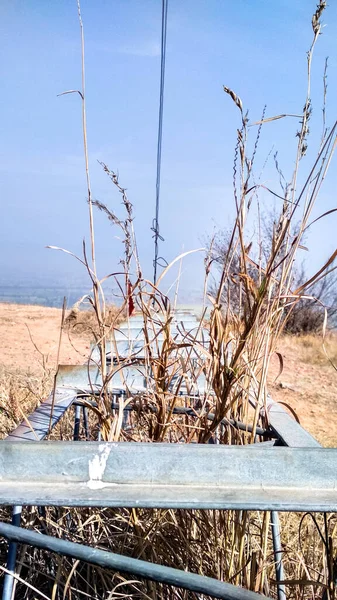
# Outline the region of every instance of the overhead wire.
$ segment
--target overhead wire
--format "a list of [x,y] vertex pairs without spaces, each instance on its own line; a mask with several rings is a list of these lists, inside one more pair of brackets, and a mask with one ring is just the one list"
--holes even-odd
[[160,78],[159,112],[158,126],[157,149],[156,188],[155,217],[153,220],[151,229],[154,233],[154,246],[153,275],[154,285],[156,285],[157,279],[157,272],[160,261],[167,262],[161,257],[159,257],[159,241],[164,241],[164,239],[160,233],[159,221],[160,199],[161,168],[162,150],[163,117],[164,105],[165,72],[166,58],[167,17],[168,9],[168,0],[162,0],[162,17],[161,40],[161,55]]

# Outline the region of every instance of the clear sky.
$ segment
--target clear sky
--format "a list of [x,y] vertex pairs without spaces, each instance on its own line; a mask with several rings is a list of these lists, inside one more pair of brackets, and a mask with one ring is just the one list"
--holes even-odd
[[[233,104],[222,90],[224,84],[235,90],[249,109],[251,121],[258,120],[266,103],[268,115],[300,112],[305,101],[306,53],[312,38],[311,19],[316,3],[308,0],[169,0],[160,225],[165,240],[159,251],[169,261],[182,251],[200,247],[205,236],[229,224],[233,215],[232,164],[238,115]],[[81,272],[70,257],[45,249],[49,243],[80,253],[83,236],[88,236],[85,176],[82,142],[80,98],[76,95],[57,97],[64,90],[81,88],[80,39],[76,0],[2,0],[0,8],[1,83],[0,188],[1,197],[0,262],[2,277],[12,281],[30,277],[65,279],[81,277]],[[160,54],[161,0],[82,0],[82,13],[85,31],[88,135],[93,195],[121,214],[120,198],[96,162],[102,160],[119,173],[121,184],[126,187],[135,212],[135,224],[141,256],[147,274],[151,273],[153,246],[150,228],[154,214]],[[321,126],[322,78],[325,57],[329,55],[328,121],[336,119],[337,65],[337,5],[332,0],[324,15],[324,33],[319,40],[313,66],[313,141]],[[295,147],[297,122],[282,120],[263,127],[257,165],[262,165],[271,149],[278,150],[280,163],[286,175],[290,176]],[[120,243],[115,239],[116,233],[100,214],[96,216],[96,228],[100,274],[115,270],[121,253]],[[321,223],[309,238],[309,270],[318,266],[336,245],[336,216]],[[202,261],[202,257],[185,262],[184,292],[194,293],[202,282]],[[336,166],[334,162],[320,200],[317,214],[335,206]],[[272,187],[278,180],[270,164],[261,178]]]

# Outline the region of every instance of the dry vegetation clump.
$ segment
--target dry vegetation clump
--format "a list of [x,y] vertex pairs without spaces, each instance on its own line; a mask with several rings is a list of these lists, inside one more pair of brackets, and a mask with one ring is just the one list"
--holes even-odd
[[[93,309],[81,309],[74,306],[69,312],[65,320],[65,331],[69,333],[70,337],[75,336],[87,337],[93,341],[98,339],[99,333],[99,329],[97,323],[97,317]],[[120,310],[114,305],[108,305],[106,309],[105,326],[108,333],[112,326],[117,326],[123,319],[124,315],[120,314]]]
[[42,374],[34,374],[20,370],[13,371],[0,366],[0,436],[2,440],[16,427],[49,395],[53,380],[52,371],[46,368]]
[[289,336],[288,342],[291,342],[295,346],[300,358],[305,362],[331,368],[331,361],[335,366],[337,363],[337,334],[334,332],[330,332],[326,335],[323,346],[322,341],[322,335],[306,334],[295,336]]
[[[213,577],[257,591],[261,590],[270,597],[276,597],[274,562],[269,513],[228,511],[147,510],[133,509],[71,509],[55,507],[39,510],[33,507],[24,510],[23,525],[49,535],[64,537],[75,542]],[[149,581],[136,580],[124,574],[115,573],[37,549],[22,547],[19,552],[18,571],[24,582],[18,584],[18,597],[35,598],[34,592],[26,589],[25,580],[49,598],[80,598],[86,594],[93,598],[135,598],[199,600],[200,595]],[[280,514],[288,599],[321,598],[326,590],[325,531],[327,526],[332,542],[336,537],[336,515],[327,515],[326,523],[322,515]],[[237,570],[237,555],[244,552],[247,558],[247,542],[249,546],[249,559]],[[7,520],[10,512],[6,509],[1,509],[1,518]],[[6,545],[1,545],[0,550],[5,563]]]

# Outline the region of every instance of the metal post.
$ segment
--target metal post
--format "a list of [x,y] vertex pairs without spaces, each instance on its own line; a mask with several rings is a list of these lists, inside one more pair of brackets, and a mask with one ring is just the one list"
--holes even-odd
[[[3,587],[2,600],[11,600],[12,596],[14,580],[13,575],[12,575],[15,571],[16,560],[17,552],[17,542],[13,541],[10,541],[9,545],[7,561],[7,569],[11,573],[6,573],[4,577],[4,583]],[[21,520],[22,506],[14,506],[12,512],[12,525],[19,527]]]
[[90,439],[90,431],[88,417],[88,410],[86,406],[83,406],[82,410],[83,416],[84,427],[86,439],[88,442]]
[[77,405],[75,405],[75,413],[74,432],[74,438],[73,436],[74,441],[78,441],[79,439],[80,432],[81,412],[81,406]]
[[[129,410],[123,408],[123,412],[122,429],[124,430],[128,429],[129,417]],[[125,394],[121,393],[119,396],[119,403],[123,402],[123,406],[124,404]]]
[[278,600],[286,600],[286,596],[285,585],[278,582],[284,581],[284,574],[282,558],[283,553],[281,545],[280,530],[279,516],[277,511],[271,511],[271,522],[273,543],[275,563],[276,578],[277,584],[277,590]]

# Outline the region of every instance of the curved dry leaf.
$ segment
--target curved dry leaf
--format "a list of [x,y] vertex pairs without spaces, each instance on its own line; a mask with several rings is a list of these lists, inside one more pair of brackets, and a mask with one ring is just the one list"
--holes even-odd
[[84,261],[75,254],[72,252],[61,247],[54,246],[50,245],[46,246],[47,249],[51,249],[63,252],[72,256],[82,264],[83,264],[88,271],[94,278],[96,277],[93,271],[85,261]]
[[337,208],[335,208],[328,211],[327,211],[318,217],[305,227],[304,232],[315,223],[326,216],[327,216],[337,211]]
[[69,94],[78,93],[81,97],[83,101],[84,99],[84,97],[81,91],[79,90],[77,90],[73,89],[75,90],[70,90],[63,92],[59,94],[57,94],[57,98],[58,97]]
[[303,116],[304,115],[290,114],[280,114],[282,115],[277,115],[272,117],[266,118],[262,120],[255,122],[248,126],[250,127],[263,124],[269,122],[270,122],[284,118],[289,117],[302,118]]
[[314,282],[327,268],[331,263],[333,263],[337,256],[337,249],[336,249],[325,264],[322,266],[320,270],[315,273],[310,279],[294,291],[294,294],[297,295],[303,290]]
[[279,352],[275,352],[279,360],[279,364],[280,366],[279,371],[277,375],[274,380],[274,384],[275,383],[282,373],[284,368],[284,363],[282,354]]
[[168,265],[161,274],[157,282],[156,287],[158,287],[161,281],[164,277],[170,268],[177,262],[183,258],[188,255],[206,250],[206,248],[198,248],[198,249],[187,251],[179,255],[170,263]]
[[85,262],[72,252],[61,247],[54,246],[50,245],[47,245],[46,247],[47,249],[51,249],[63,252],[72,256],[75,258],[85,266]]
[[216,301],[214,297],[209,294],[207,294],[207,297],[213,305],[214,306],[216,305]]
[[102,279],[98,280],[99,284],[101,284],[103,283],[110,278],[113,277],[120,275],[121,275],[125,276],[125,272],[118,272],[114,273],[111,273],[103,277]]
[[280,401],[276,403],[285,406],[290,412],[293,416],[295,420],[296,420],[299,425],[300,423],[300,421],[296,413],[292,407],[287,403],[283,401]]

